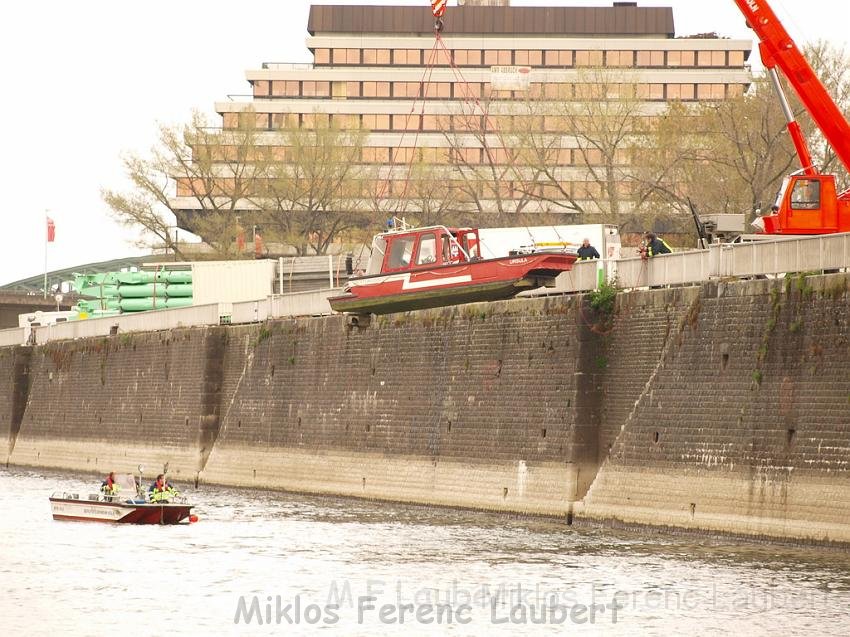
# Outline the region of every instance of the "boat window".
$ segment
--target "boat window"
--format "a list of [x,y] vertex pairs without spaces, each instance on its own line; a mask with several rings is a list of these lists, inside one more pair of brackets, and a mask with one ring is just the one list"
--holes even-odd
[[791,208],[794,210],[816,210],[820,208],[820,182],[817,180],[803,179],[798,179],[795,184],[791,196]]
[[411,236],[409,237],[400,237],[393,239],[390,245],[389,254],[387,264],[387,269],[397,269],[409,267],[411,260],[415,237]]
[[432,233],[422,235],[420,238],[419,248],[417,260],[417,265],[431,264],[436,262],[436,235]]

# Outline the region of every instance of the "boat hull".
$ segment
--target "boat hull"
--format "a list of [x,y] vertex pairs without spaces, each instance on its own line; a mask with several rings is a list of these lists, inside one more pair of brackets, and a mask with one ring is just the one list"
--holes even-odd
[[58,498],[50,497],[53,520],[104,522],[136,524],[177,524],[189,518],[192,506],[187,504],[157,503],[134,504],[130,502],[94,500],[84,500],[72,498]]
[[385,314],[468,303],[509,299],[525,290],[554,284],[554,278],[562,272],[570,270],[577,257],[571,254],[543,253],[476,261],[455,265],[449,265],[362,277],[351,280],[345,294],[328,299],[332,309],[339,312]]

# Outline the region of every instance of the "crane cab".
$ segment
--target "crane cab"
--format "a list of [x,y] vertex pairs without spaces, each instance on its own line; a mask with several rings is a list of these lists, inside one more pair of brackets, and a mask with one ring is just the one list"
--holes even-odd
[[850,202],[837,194],[835,175],[811,174],[796,174],[785,178],[773,209],[773,214],[761,218],[765,233],[795,235],[833,233],[850,231]]

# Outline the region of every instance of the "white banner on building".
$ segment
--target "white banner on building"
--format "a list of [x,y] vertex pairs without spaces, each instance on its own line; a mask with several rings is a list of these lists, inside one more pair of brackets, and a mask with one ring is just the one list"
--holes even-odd
[[531,73],[531,67],[525,66],[491,66],[491,90],[501,90],[526,91],[529,89]]

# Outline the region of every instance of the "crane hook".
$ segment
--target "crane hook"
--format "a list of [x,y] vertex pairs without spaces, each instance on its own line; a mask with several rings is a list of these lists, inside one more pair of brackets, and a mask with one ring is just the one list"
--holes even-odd
[[445,14],[446,10],[447,0],[431,0],[432,13],[435,19],[434,27],[435,33],[439,34],[443,29],[443,23],[442,18]]

